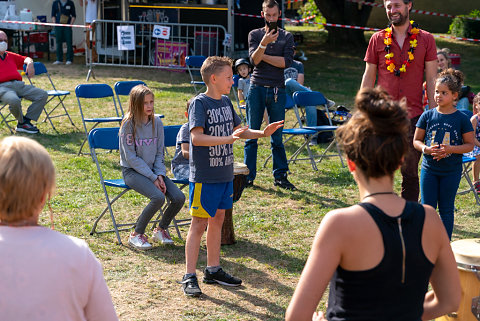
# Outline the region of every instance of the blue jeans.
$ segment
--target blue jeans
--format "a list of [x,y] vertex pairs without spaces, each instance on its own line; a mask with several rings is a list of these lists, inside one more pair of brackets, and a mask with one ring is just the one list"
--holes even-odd
[[[295,80],[291,78],[288,78],[285,82],[285,89],[287,94],[291,96],[292,96],[294,92],[299,91],[311,91],[310,89],[302,85]],[[317,126],[317,111],[316,106],[305,106],[306,116],[306,122],[307,126]]]
[[438,204],[438,210],[442,221],[446,229],[448,235],[450,239],[452,234],[454,221],[454,206],[455,198],[459,185],[461,177],[461,172],[449,174],[444,176],[436,175],[422,168],[420,178],[421,203],[429,205],[436,209]]
[[[250,87],[247,102],[246,117],[247,115],[247,123],[250,129],[259,130],[261,125],[265,108],[267,109],[269,119],[269,123],[280,121],[285,119],[285,107],[286,97],[284,88],[278,88],[277,97],[277,101],[274,100],[274,88],[259,86],[252,84]],[[273,176],[277,179],[284,177],[287,173],[288,169],[288,165],[285,150],[282,139],[282,127],[271,136],[271,147],[273,158]],[[244,161],[250,171],[246,181],[253,181],[256,176],[257,149],[258,149],[257,139],[249,139],[245,141],[244,154]]]
[[67,51],[66,60],[69,61],[73,62],[74,55],[72,43],[72,28],[70,27],[57,27],[59,26],[55,27],[56,45],[56,60],[59,61],[63,61],[63,42],[66,42],[67,47]]

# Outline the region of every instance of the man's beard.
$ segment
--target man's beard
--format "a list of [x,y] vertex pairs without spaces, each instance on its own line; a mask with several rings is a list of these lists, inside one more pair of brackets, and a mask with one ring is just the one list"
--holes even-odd
[[401,26],[405,24],[408,20],[409,18],[408,11],[406,11],[405,14],[399,13],[398,13],[400,16],[399,21],[398,19],[395,23],[390,17],[388,17],[390,22],[391,23],[395,26]]

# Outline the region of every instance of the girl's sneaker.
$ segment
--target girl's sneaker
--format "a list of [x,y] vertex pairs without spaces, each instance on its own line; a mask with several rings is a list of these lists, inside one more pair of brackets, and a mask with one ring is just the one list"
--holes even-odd
[[148,250],[152,248],[152,245],[148,242],[148,238],[143,234],[139,234],[133,235],[131,233],[128,239],[128,244],[133,247],[140,250]]
[[156,228],[154,231],[152,239],[153,242],[160,242],[163,244],[172,244],[174,243],[169,234],[168,231],[164,230],[160,228]]

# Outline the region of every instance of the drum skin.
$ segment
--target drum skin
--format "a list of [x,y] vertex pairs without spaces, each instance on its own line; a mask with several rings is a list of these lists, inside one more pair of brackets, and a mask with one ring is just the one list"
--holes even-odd
[[[480,239],[467,239],[456,241],[451,243],[453,253],[454,253],[458,268],[462,291],[462,297],[459,309],[457,312],[448,314],[436,319],[438,321],[477,321],[480,310],[480,305],[479,301],[480,297]],[[472,311],[477,311],[477,317]]]

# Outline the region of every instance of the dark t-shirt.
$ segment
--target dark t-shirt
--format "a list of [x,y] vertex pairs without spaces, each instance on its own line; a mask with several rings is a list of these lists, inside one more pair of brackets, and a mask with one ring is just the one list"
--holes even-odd
[[[455,146],[464,144],[462,135],[473,130],[472,125],[468,117],[462,111],[457,111],[451,114],[443,114],[438,112],[436,108],[427,111],[422,114],[417,122],[416,127],[420,128],[425,130],[425,136],[424,141],[427,146],[432,146],[440,144],[451,145]],[[456,172],[460,173],[462,168],[462,154],[452,154],[438,161],[433,159],[432,155],[423,154],[422,168],[438,175],[444,175]]]
[[[279,68],[267,63],[262,60],[258,65],[254,66],[253,72],[251,76],[251,84],[284,88],[284,68]],[[292,64],[294,53],[293,47],[294,43],[292,34],[282,29],[278,29],[279,35],[276,41],[267,45],[265,52],[266,55],[283,57],[285,60],[285,68],[288,68]],[[262,27],[251,31],[248,36],[249,48],[249,56],[251,57],[258,47],[265,33],[265,28]],[[253,59],[250,60],[253,64]]]
[[52,12],[51,16],[56,18],[56,23],[60,23],[60,17],[62,14],[68,16],[69,18],[67,24],[70,24],[71,22],[72,17],[76,17],[75,5],[73,1],[69,0],[65,3],[67,4],[63,5],[60,0],[57,0],[53,2],[52,7]]
[[[234,161],[233,150],[233,144],[226,144],[214,146],[196,146],[192,143],[189,150],[190,157],[189,161],[190,169],[189,181],[197,183],[220,183],[233,181],[233,165]],[[224,96],[219,100],[214,99],[202,93],[197,96],[190,105],[189,112],[189,127],[190,131],[196,127],[202,127],[204,130],[204,134],[214,136],[228,136],[233,133],[233,129],[241,123],[241,120],[235,112],[232,104],[228,96]]]

